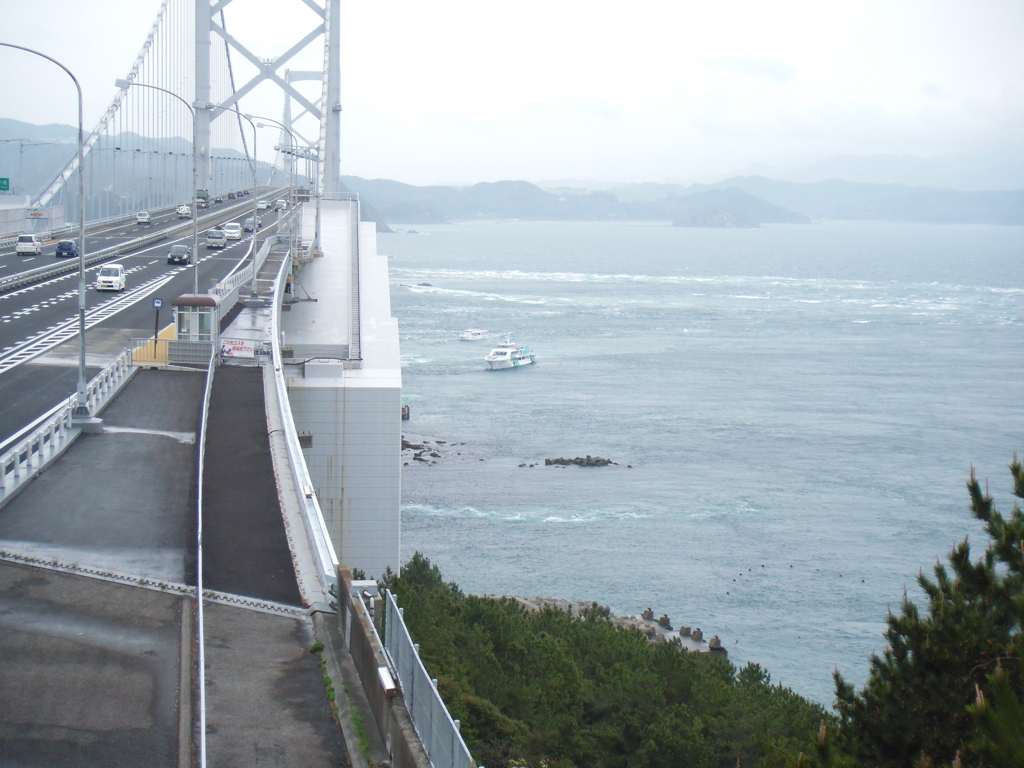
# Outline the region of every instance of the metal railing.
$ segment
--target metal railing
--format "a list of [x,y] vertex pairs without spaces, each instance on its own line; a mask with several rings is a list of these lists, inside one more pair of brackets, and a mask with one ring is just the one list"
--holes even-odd
[[131,365],[138,366],[184,365],[193,366],[205,365],[213,349],[213,341],[196,341],[161,338],[141,338],[133,337],[130,341],[130,346],[127,351]]
[[[78,223],[72,223],[47,231],[37,232],[21,231],[14,233],[6,233],[0,237],[0,247],[5,247],[15,243],[18,237],[23,234],[35,234],[45,241],[59,239],[67,235],[77,235],[78,229]],[[134,220],[137,212],[133,212],[92,220],[86,222],[87,233],[97,227],[109,224]],[[158,215],[175,210],[177,205],[173,204],[165,207],[150,209],[150,213]]]
[[[53,409],[41,419],[36,421],[5,442],[5,450],[0,456],[0,507],[4,504],[41,469],[63,451],[80,432],[73,424],[73,413],[78,404],[76,394]],[[131,365],[129,352],[125,351],[88,383],[86,393],[89,413],[97,414],[137,370]]]
[[[9,276],[0,279],[0,293],[71,272],[77,271],[79,265],[77,259],[69,259],[59,263],[37,268]],[[191,230],[191,222],[187,221],[152,234],[86,255],[85,263],[88,266],[121,254],[129,252],[187,230]],[[218,210],[200,218],[201,221],[210,217],[251,205],[247,200],[242,203]]]
[[247,254],[225,278],[207,292],[211,295],[216,296],[219,302],[219,314],[221,318],[228,313],[237,301],[244,285],[252,280],[254,272],[258,275],[269,254],[271,247],[282,242],[288,242],[289,238],[280,234],[281,225],[288,221],[295,215],[294,210],[286,216],[282,216],[277,223],[278,227],[278,233],[266,239],[257,254],[255,264],[251,263],[239,270],[238,266],[251,254],[252,246],[251,242]]
[[282,433],[285,443],[294,485],[298,493],[306,535],[311,547],[315,566],[325,602],[330,602],[332,594],[338,593],[336,588],[338,559],[330,537],[298,439],[283,371],[280,344],[281,337],[279,299],[282,294],[285,280],[291,268],[291,253],[282,260],[275,283],[272,328],[273,362],[278,405],[282,426]]
[[207,361],[208,365],[200,423],[198,446],[198,465],[196,483],[197,502],[196,507],[197,542],[196,583],[197,654],[199,721],[198,725],[199,747],[199,765],[203,768],[207,766],[207,725],[205,643],[203,585],[203,483],[209,411],[217,359],[217,352],[210,346]]
[[459,731],[459,722],[451,717],[436,688],[436,681],[430,678],[419,656],[417,647],[412,640],[393,594],[385,590],[385,648],[394,666],[405,702],[415,728],[434,768],[472,768],[476,765]]

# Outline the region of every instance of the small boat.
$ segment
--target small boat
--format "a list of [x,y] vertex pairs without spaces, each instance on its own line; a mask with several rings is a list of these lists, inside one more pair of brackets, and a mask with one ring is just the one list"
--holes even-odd
[[460,336],[460,340],[467,341],[474,341],[486,338],[488,333],[486,329],[477,329],[471,328],[464,330]]
[[527,347],[511,342],[510,333],[504,342],[500,343],[484,358],[491,370],[518,367],[535,363],[535,355]]

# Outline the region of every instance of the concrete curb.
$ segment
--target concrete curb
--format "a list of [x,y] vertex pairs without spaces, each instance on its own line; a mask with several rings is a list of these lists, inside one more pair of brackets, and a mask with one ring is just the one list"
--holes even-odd
[[[337,714],[348,749],[352,768],[375,768],[390,760],[390,755],[377,730],[373,716],[354,665],[345,648],[344,641],[337,626],[337,614],[327,614],[316,612],[312,616],[316,639],[324,645],[323,654],[328,673],[335,683]],[[370,749],[370,763],[366,761],[361,752],[358,737],[353,718],[353,709],[362,721]]]

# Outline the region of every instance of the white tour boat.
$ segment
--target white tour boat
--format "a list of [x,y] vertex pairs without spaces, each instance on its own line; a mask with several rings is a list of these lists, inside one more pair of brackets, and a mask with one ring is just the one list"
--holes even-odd
[[486,338],[488,333],[486,329],[478,329],[470,328],[462,332],[460,339],[464,341],[474,341]]
[[484,358],[491,370],[518,367],[535,363],[535,356],[528,347],[522,346],[512,342],[509,334],[504,342],[500,343]]

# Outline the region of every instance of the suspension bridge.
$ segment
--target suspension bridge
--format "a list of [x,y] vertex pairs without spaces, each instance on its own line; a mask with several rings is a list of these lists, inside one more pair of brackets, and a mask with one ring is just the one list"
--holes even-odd
[[[468,768],[475,765],[403,622],[401,608],[373,579],[400,566],[401,379],[397,321],[391,316],[386,258],[377,252],[376,229],[340,184],[340,0],[295,0],[312,20],[307,32],[274,58],[264,58],[233,27],[232,11],[246,0],[164,0],[138,55],[115,84],[80,83],[54,54],[0,39],[1,47],[60,66],[80,88],[116,87],[108,107],[89,132],[82,110],[76,155],[30,198],[23,212],[0,223],[0,516],[0,761],[38,765],[330,765]],[[280,91],[281,111],[270,116],[248,112],[246,98],[266,83]],[[289,69],[300,52],[322,46],[322,69]],[[261,129],[277,134],[271,157],[257,157]]]

